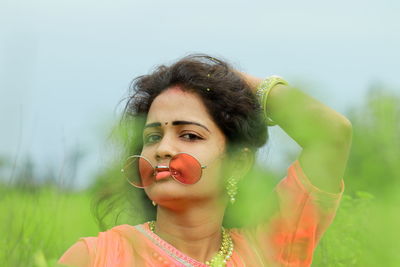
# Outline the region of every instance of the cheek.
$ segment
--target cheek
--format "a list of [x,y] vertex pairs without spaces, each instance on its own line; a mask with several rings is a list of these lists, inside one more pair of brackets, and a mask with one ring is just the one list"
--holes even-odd
[[215,189],[220,189],[217,191],[219,191],[224,188],[225,180],[225,172],[221,163],[217,163],[219,164],[214,164],[208,168],[204,170],[203,171],[203,175],[204,183],[208,186],[212,187]]
[[149,188],[144,188],[145,193],[151,200],[151,198],[149,194]]

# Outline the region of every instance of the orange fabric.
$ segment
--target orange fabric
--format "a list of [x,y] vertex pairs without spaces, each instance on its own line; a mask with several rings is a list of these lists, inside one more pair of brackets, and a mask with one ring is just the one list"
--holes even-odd
[[[279,202],[279,211],[274,215],[272,220],[253,229],[229,229],[234,243],[234,252],[227,265],[228,267],[257,266],[278,266],[297,267],[310,266],[314,250],[323,234],[334,218],[344,189],[343,180],[341,186],[341,192],[337,194],[324,192],[312,185],[303,172],[297,159],[288,169],[287,176],[277,185],[275,189]],[[206,265],[197,261],[182,253],[150,231],[147,223],[135,226],[123,225],[117,226],[105,232],[100,232],[98,237],[90,237],[82,238],[76,243],[83,242],[87,246],[79,246],[79,251],[73,246],[59,259],[58,263],[73,266],[110,267],[118,266],[123,267],[139,266],[143,267],[158,266],[189,266],[206,267]],[[82,247],[89,263],[84,263],[76,255],[82,255]]]

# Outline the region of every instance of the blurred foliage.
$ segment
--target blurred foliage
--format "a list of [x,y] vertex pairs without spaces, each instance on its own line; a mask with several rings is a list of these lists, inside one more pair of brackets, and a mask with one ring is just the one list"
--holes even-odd
[[[400,169],[400,96],[375,86],[369,92],[366,101],[360,106],[352,108],[345,114],[353,124],[353,145],[345,176],[346,190],[335,220],[322,239],[315,253],[313,266],[397,266],[400,262],[400,231],[396,228],[400,223],[400,216],[398,212],[400,191],[399,187]],[[92,187],[81,192],[74,192],[66,181],[72,181],[82,158],[79,153],[71,156],[71,167],[59,175],[52,168],[41,174],[28,157],[17,166],[7,157],[0,157],[0,176],[4,176],[6,168],[12,169],[10,177],[0,177],[0,266],[34,266],[39,267],[56,266],[57,259],[74,243],[81,237],[96,236],[103,227],[97,225],[89,211],[93,194],[100,189],[110,186],[110,177],[120,179],[116,171],[120,166],[106,167],[98,176]],[[119,214],[124,214],[129,205],[135,203],[134,199],[123,200],[127,204],[119,210],[111,210],[107,205],[99,208],[110,214],[109,225],[136,219],[128,216],[113,222],[112,217]],[[239,218],[251,218],[260,207],[256,207],[245,214],[230,213]],[[241,193],[251,195],[259,184],[255,180]]]
[[347,193],[352,193],[355,191],[367,191],[380,197],[389,196],[394,194],[394,192],[399,192],[400,176],[400,96],[390,91],[382,90],[381,87],[375,86],[370,88],[367,99],[361,107],[351,108],[347,115],[353,126],[353,140],[351,153],[347,171],[348,180],[346,178]]
[[89,206],[90,196],[83,193],[66,193],[61,191],[55,187],[43,187],[33,192],[29,192],[15,188],[7,188],[6,191],[2,185],[5,194],[0,201],[0,231],[1,235],[0,244],[0,266],[54,266],[55,263],[65,249],[78,240],[79,237],[97,235],[98,229],[89,212]]
[[397,227],[400,223],[400,215],[398,211],[400,197],[400,96],[390,91],[384,90],[378,86],[372,86],[369,91],[366,101],[359,107],[353,107],[346,115],[352,123],[353,129],[353,140],[351,152],[345,176],[345,193],[334,222],[326,232],[315,252],[313,266],[399,266],[400,262],[400,232]]

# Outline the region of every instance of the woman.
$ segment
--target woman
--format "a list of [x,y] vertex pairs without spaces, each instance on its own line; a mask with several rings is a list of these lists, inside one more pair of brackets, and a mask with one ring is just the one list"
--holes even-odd
[[[169,66],[161,66],[149,75],[138,77],[134,84],[135,93],[129,98],[124,115],[125,121],[144,115],[145,124],[141,131],[143,143],[137,144],[138,152],[133,149],[123,170],[131,184],[143,190],[156,211],[155,220],[134,226],[123,224],[101,233],[97,237],[82,238],[60,257],[59,263],[74,266],[310,266],[314,249],[335,215],[344,187],[342,180],[351,144],[351,124],[346,118],[304,93],[287,85],[287,81],[275,76],[263,80],[235,70],[224,61],[204,55],[190,55]],[[225,211],[229,205],[235,205],[238,182],[246,184],[247,174],[253,165],[255,152],[267,141],[266,122],[270,126],[277,124],[303,148],[297,160],[289,166],[287,175],[276,187],[275,192],[280,207],[266,222],[261,222],[255,227],[224,229],[223,224]]]

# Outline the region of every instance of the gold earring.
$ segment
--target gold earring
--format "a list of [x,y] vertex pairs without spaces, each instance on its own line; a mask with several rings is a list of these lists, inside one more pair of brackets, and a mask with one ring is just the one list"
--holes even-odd
[[152,201],[152,205],[155,206],[157,205],[156,202]]
[[238,182],[236,178],[232,177],[230,177],[227,182],[227,186],[226,187],[227,193],[229,197],[231,204],[234,204],[235,200],[236,200],[235,197],[237,193],[238,188],[237,185]]

